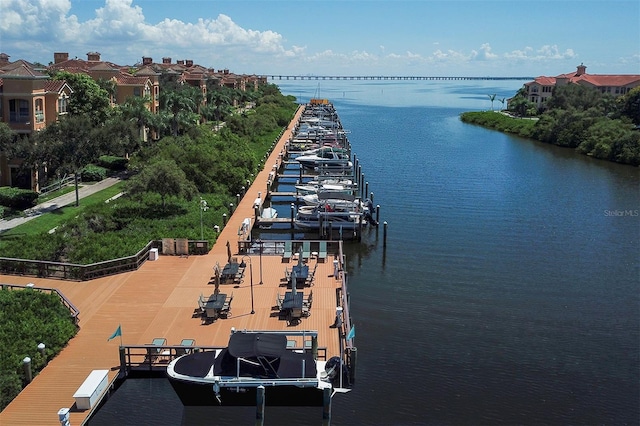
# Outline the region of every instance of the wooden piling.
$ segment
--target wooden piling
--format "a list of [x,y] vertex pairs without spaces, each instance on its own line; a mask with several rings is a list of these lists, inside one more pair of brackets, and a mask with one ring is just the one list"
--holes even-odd
[[257,387],[256,398],[256,425],[260,425],[260,426],[264,424],[265,398],[265,386],[261,385]]
[[349,374],[350,386],[354,386],[356,378],[357,362],[357,348],[353,346],[350,350],[349,355],[350,361],[349,370]]
[[383,247],[386,247],[387,237],[387,229],[388,225],[386,221],[385,221],[383,225]]
[[[324,388],[323,391],[323,421],[330,421],[331,417],[331,389],[329,388]],[[322,423],[327,425],[330,423]]]

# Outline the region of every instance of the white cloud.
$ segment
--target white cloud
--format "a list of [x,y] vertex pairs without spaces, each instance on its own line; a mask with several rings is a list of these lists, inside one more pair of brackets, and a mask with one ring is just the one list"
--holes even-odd
[[71,4],[69,0],[2,0],[2,4],[0,18],[0,32],[3,38],[23,38],[24,36],[45,35],[55,28],[63,17],[68,13],[71,8]]
[[528,46],[520,50],[514,50],[504,54],[504,58],[512,59],[533,61],[550,60],[559,60],[572,59],[577,57],[577,54],[572,49],[568,48],[561,52],[557,45],[544,45],[537,49]]
[[481,46],[479,51],[473,50],[470,57],[474,60],[490,60],[497,59],[499,56],[491,52],[491,47],[489,43],[485,43],[481,45]]
[[248,51],[260,55],[294,57],[303,53],[304,49],[299,47],[285,48],[282,35],[273,31],[260,31],[242,28],[228,16],[221,14],[215,19],[201,19],[192,23],[168,18],[156,24],[151,24],[146,21],[141,7],[133,5],[132,0],[105,0],[104,5],[95,10],[95,17],[82,22],[74,15],[70,14],[72,3],[68,0],[2,0],[2,11],[0,18],[0,37],[3,41],[8,54],[30,60],[39,60],[45,58],[32,58],[34,51],[14,52],[27,38],[31,38],[30,45],[38,44],[42,46],[42,50],[51,52],[63,49],[74,56],[87,50],[100,50],[104,59],[124,64],[130,59],[123,58],[123,52],[130,52],[136,58],[149,55],[175,55],[200,61],[212,57],[232,57],[242,51],[245,58]]

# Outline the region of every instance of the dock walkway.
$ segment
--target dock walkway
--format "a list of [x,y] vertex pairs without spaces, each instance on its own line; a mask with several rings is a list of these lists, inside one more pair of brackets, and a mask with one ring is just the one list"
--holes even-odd
[[[320,330],[318,346],[326,349],[327,356],[340,355],[339,334],[336,328],[330,328],[335,318],[337,295],[340,291],[343,277],[333,278],[334,268],[331,256],[322,263],[315,258],[309,259],[309,267],[318,266],[314,285],[301,291],[313,291],[314,302],[310,315],[294,326],[288,326],[286,321],[279,319],[275,309],[277,295],[287,290],[282,284],[286,267],[291,267],[293,260],[284,264],[281,253],[264,251],[262,255],[254,253],[243,256],[237,253],[238,230],[244,218],[253,216],[255,199],[269,177],[270,166],[277,161],[304,107],[300,107],[265,163],[265,169],[260,172],[240,202],[209,253],[202,256],[160,256],[158,260],[145,262],[139,270],[84,282],[71,282],[30,277],[0,275],[0,283],[23,285],[33,283],[38,287],[57,288],[80,310],[79,332],[62,351],[0,414],[0,425],[59,425],[57,413],[62,408],[70,408],[70,424],[81,425],[91,415],[91,410],[77,410],[73,395],[93,369],[106,369],[111,383],[116,379],[120,365],[118,345],[149,345],[155,338],[165,338],[167,345],[177,345],[184,339],[195,339],[196,344],[206,346],[226,346],[231,328],[253,330]],[[200,317],[195,312],[200,294],[207,296],[214,292],[212,281],[214,264],[224,265],[228,262],[227,241],[232,249],[232,255],[245,260],[249,265],[240,284],[220,284],[220,292],[233,296],[230,317],[203,325]],[[120,325],[122,336],[106,341]]]

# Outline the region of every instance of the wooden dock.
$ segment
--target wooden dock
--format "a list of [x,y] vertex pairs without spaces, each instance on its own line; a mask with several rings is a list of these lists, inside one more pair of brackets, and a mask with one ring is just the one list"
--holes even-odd
[[[335,319],[337,303],[346,302],[344,275],[340,272],[334,277],[334,258],[331,252],[323,263],[314,257],[307,260],[310,267],[318,266],[314,285],[301,291],[313,291],[314,299],[310,316],[302,319],[298,325],[291,326],[279,318],[275,309],[277,295],[284,293],[285,268],[292,266],[293,259],[286,263],[277,251],[239,253],[238,231],[244,218],[254,215],[254,200],[269,178],[270,170],[265,168],[256,178],[221,232],[216,244],[206,256],[160,256],[158,260],[145,262],[139,270],[84,282],[74,282],[28,277],[0,275],[0,283],[23,285],[33,283],[39,287],[59,289],[78,309],[80,330],[64,349],[0,414],[0,425],[59,425],[57,412],[62,408],[70,408],[70,424],[82,425],[91,414],[91,410],[77,410],[73,395],[93,369],[106,369],[111,383],[116,379],[120,368],[119,345],[148,345],[156,338],[165,338],[168,346],[178,345],[182,339],[195,339],[197,346],[226,346],[231,328],[253,330],[319,330],[318,346],[324,348],[328,357],[340,354],[340,334],[349,329],[348,304],[343,329],[330,328]],[[245,260],[249,265],[240,284],[220,284],[220,293],[234,294],[230,317],[204,325],[195,312],[200,294],[207,296],[215,291],[212,282],[214,264],[224,266],[228,260],[227,241],[231,245],[232,255]],[[295,118],[281,137],[265,164],[273,164],[281,154],[302,111],[300,107]],[[120,325],[123,336],[106,341]],[[330,247],[342,247],[333,242]],[[343,260],[340,252],[337,259]]]

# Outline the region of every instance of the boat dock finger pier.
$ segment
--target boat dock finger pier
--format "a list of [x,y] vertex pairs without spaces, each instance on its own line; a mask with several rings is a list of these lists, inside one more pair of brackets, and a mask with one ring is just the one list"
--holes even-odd
[[285,231],[310,233],[320,239],[361,240],[363,231],[369,226],[377,226],[380,219],[380,205],[374,206],[374,193],[370,191],[358,158],[352,153],[350,143],[334,108],[327,100],[312,99],[298,119],[290,138],[279,153],[264,183],[264,191],[260,191],[254,203],[253,223],[261,230]]

